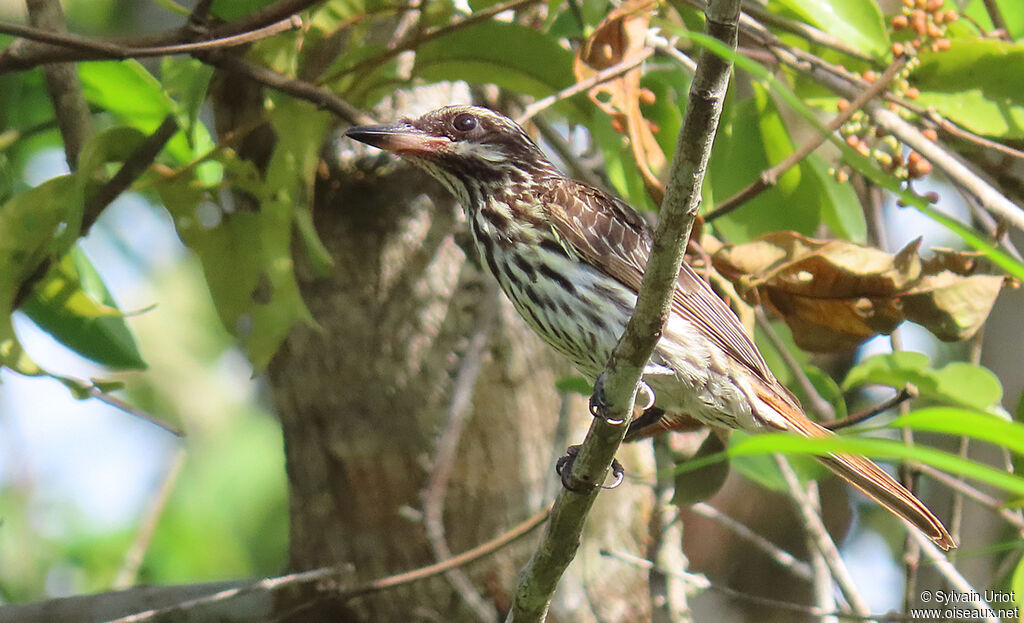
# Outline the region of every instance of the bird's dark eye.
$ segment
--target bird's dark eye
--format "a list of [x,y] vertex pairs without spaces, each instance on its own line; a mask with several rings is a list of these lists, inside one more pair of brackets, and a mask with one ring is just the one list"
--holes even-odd
[[478,123],[476,117],[469,113],[461,113],[456,115],[452,121],[452,125],[454,129],[460,132],[468,132],[476,128]]

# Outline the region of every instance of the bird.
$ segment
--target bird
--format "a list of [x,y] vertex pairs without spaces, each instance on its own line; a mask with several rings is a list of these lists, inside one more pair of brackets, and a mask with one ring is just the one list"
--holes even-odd
[[[345,132],[349,138],[392,153],[434,176],[464,207],[473,244],[481,260],[523,319],[546,343],[565,356],[592,382],[602,371],[633,312],[652,243],[651,227],[634,209],[605,191],[563,175],[518,123],[499,113],[481,106],[455,105],[435,109],[415,118],[403,118],[390,125],[355,126]],[[691,426],[693,421],[715,428],[737,429],[751,433],[787,431],[810,438],[827,438],[834,434],[808,417],[795,397],[778,381],[734,312],[685,261],[679,274],[665,328],[643,372],[643,382],[653,400],[653,417],[626,433],[629,440]],[[827,468],[921,532],[945,551],[957,545],[942,523],[921,501],[880,467],[863,456],[835,452],[818,458]]]

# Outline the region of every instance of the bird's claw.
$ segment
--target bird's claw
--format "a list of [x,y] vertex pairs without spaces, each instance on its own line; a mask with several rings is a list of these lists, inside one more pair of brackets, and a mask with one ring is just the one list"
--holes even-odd
[[[598,486],[594,483],[581,480],[573,477],[572,470],[573,464],[579,453],[580,445],[572,445],[567,448],[565,455],[559,458],[556,464],[556,472],[560,477],[563,487],[570,491],[580,494],[588,494]],[[611,471],[614,481],[610,484],[599,486],[604,489],[613,489],[619,486],[624,478],[624,467],[614,458],[611,465]]]
[[589,401],[589,410],[592,416],[606,420],[606,414],[609,406],[605,399],[604,382],[604,375],[600,374],[595,381],[593,393],[591,395]]
[[640,381],[635,401],[635,406],[642,412],[647,410],[654,406],[656,398],[653,390],[645,381]]
[[609,410],[610,406],[605,397],[604,384],[604,377],[603,374],[597,377],[594,384],[594,390],[589,401],[589,409],[593,417],[599,418],[607,423],[611,425],[622,425],[626,420],[619,418],[613,418],[609,417]]
[[[612,425],[622,425],[626,420],[619,418],[611,418],[608,414],[610,405],[606,402],[603,379],[603,375],[599,375],[594,384],[594,390],[589,401],[589,409],[593,417],[599,418]],[[653,389],[644,381],[640,381],[635,400],[635,406],[641,411],[645,411],[653,407],[656,399]]]

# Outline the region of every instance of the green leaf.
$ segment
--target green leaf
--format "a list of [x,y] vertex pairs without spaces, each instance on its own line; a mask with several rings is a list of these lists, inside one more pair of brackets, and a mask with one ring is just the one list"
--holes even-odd
[[562,377],[556,380],[555,385],[558,391],[564,393],[577,393],[587,397],[591,396],[593,392],[593,385],[583,377],[579,375]]
[[[83,202],[81,185],[77,176],[65,175],[47,181],[36,187],[17,194],[0,207],[0,320],[0,364],[25,374],[41,374],[40,370],[25,353],[15,336],[10,316],[18,292],[22,285],[46,258],[60,251],[59,242],[61,229],[78,229]],[[68,222],[77,216],[78,222]]]
[[[711,194],[716,200],[728,198],[754,181],[759,173],[771,166],[760,122],[762,114],[778,115],[772,98],[762,97],[760,102],[753,98],[734,103],[726,108],[713,149],[707,178],[712,190]],[[715,221],[714,225],[726,239],[739,243],[773,231],[792,230],[811,235],[817,227],[819,222],[819,205],[817,199],[808,195],[814,191],[807,183],[815,183],[813,179],[805,180],[798,171],[787,188],[776,186],[769,188],[731,213]],[[777,136],[785,130],[775,127],[770,131],[776,134],[775,140],[792,145],[790,141]],[[778,156],[782,153],[777,146],[770,149]]]
[[165,94],[159,81],[137,61],[133,60],[82,63],[77,66],[86,97],[91,104],[115,113],[125,120],[145,121],[148,127],[142,127],[143,131],[151,131],[168,114],[174,111],[175,105],[172,99]]
[[815,154],[810,154],[802,162],[806,169],[814,174],[823,192],[820,196],[825,200],[821,205],[821,219],[837,236],[863,244],[867,241],[867,225],[862,206],[851,184],[842,184],[829,172],[829,168],[825,161]]
[[951,50],[943,52],[921,51],[921,65],[913,75],[913,83],[921,91],[918,102],[922,105],[935,107],[940,113],[978,133],[1003,138],[1024,138],[1024,81],[1006,78],[1017,74],[1024,63],[1024,45],[992,39],[972,39],[954,38]]
[[969,477],[1000,488],[1024,497],[1024,478],[962,457],[920,445],[906,445],[901,442],[887,439],[846,437],[838,436],[826,438],[809,439],[785,433],[769,433],[748,437],[731,446],[727,453],[732,457],[765,455],[775,453],[821,455],[838,452],[856,454],[878,459],[900,459],[920,462],[948,472]]
[[710,456],[718,456],[726,449],[721,440],[715,433],[709,433],[693,457],[676,463],[677,468],[674,472],[674,488],[672,503],[677,506],[686,507],[709,498],[719,491],[728,476],[729,470],[729,461],[716,461],[691,470],[685,469],[685,465],[692,461],[699,461]]
[[[727,450],[726,454],[732,466],[745,477],[763,487],[773,491],[784,492],[788,491],[788,485],[778,465],[772,457],[766,455],[732,456]],[[816,480],[826,476],[830,472],[813,458],[802,456],[790,457],[790,464],[794,471],[802,481]],[[731,445],[749,437],[749,434],[738,431],[734,431],[731,437]]]
[[1024,607],[1024,557],[1020,557],[1014,569],[1010,583],[1010,588],[1015,598],[1014,602],[1018,610]]
[[95,135],[85,144],[79,157],[79,172],[87,179],[99,177],[105,182],[107,176],[102,175],[104,165],[113,162],[122,162],[130,156],[141,144],[146,138],[145,134],[135,128],[127,126],[116,126]]
[[[418,48],[413,73],[429,81],[444,81],[461,80],[476,84],[494,84],[510,91],[543,97],[573,84],[572,53],[558,44],[556,40],[536,30],[518,24],[490,21],[431,40]],[[574,110],[585,120],[589,106],[582,94],[571,99],[572,107],[561,110]]]
[[184,56],[169,56],[164,58],[161,64],[161,81],[165,92],[179,104],[179,126],[185,130],[186,136],[192,137],[197,130],[197,118],[208,89],[214,68],[193,58]]
[[[226,329],[237,338],[256,371],[264,368],[296,321],[313,322],[302,300],[295,277],[291,245],[297,212],[308,210],[318,151],[330,116],[306,103],[282,97],[276,102],[270,118],[279,137],[267,168],[266,180],[262,179],[253,164],[232,154],[222,154],[227,187],[249,194],[258,204],[258,209],[232,210],[220,205],[199,185],[185,177],[158,185],[158,191],[172,214],[180,237],[199,256],[218,313]],[[230,199],[226,193],[217,195],[217,199]]]
[[883,17],[876,2],[872,0],[774,0],[768,4],[770,9],[773,4],[784,7],[811,24],[832,35],[865,54],[878,58],[886,56],[889,51],[889,39]]
[[[78,65],[79,73],[87,99],[91,104],[115,114],[122,122],[147,134],[152,133],[168,114],[176,114],[180,119],[187,109],[181,106],[164,91],[160,82],[139,63],[133,60],[83,63]],[[189,138],[182,132],[175,134],[167,144],[166,152],[179,163],[187,163],[213,149],[213,142],[207,129],[201,123],[195,123]],[[198,72],[193,79],[202,82],[204,78],[202,72]]]
[[54,266],[45,279],[36,286],[31,297],[23,304],[22,311],[40,327],[64,345],[85,357],[113,369],[143,369],[147,367],[139,352],[133,336],[100,276],[85,255],[76,246]]
[[917,410],[897,418],[887,425],[892,428],[909,428],[914,430],[962,436],[989,442],[1008,449],[1019,455],[1024,455],[1024,424],[1005,420],[996,416],[969,410],[944,407],[937,407]]
[[1002,398],[1002,387],[998,377],[982,366],[961,362],[952,362],[940,369],[932,368],[928,357],[924,354],[908,351],[876,355],[861,362],[850,370],[841,387],[846,391],[865,384],[880,384],[899,389],[908,383],[913,384],[923,397],[949,404],[984,410],[997,409]]

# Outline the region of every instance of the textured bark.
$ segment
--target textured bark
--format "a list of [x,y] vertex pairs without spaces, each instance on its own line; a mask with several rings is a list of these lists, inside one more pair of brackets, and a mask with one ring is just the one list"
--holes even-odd
[[[486,278],[455,242],[458,208],[441,188],[419,171],[389,164],[383,170],[365,171],[354,165],[340,167],[319,183],[314,221],[337,264],[328,277],[318,277],[299,267],[303,295],[320,328],[297,327],[270,366],[269,375],[284,431],[291,493],[291,568],[297,570],[349,562],[353,567],[352,582],[366,581],[436,562],[417,515],[463,351],[477,324]],[[473,413],[462,437],[444,507],[446,535],[451,552],[459,553],[514,526],[550,502],[557,482],[552,465],[567,443],[555,438],[562,399],[553,384],[570,369],[533,335],[503,298],[473,395]],[[551,620],[590,621],[599,612],[603,620],[634,620],[646,611],[643,571],[596,559],[599,546],[640,553],[646,517],[644,487],[628,487],[606,494],[589,528],[592,538],[583,547],[576,575],[567,579]],[[305,608],[301,619],[336,617],[354,621],[471,620],[463,601],[444,577],[405,586],[343,605],[322,601],[315,614]],[[534,539],[529,537],[466,569],[479,593],[501,613],[507,606],[516,573],[529,556]],[[576,401],[577,424],[586,424],[585,409]],[[599,603],[588,603],[590,595],[600,595]],[[583,570],[595,576],[591,583],[584,578]]]

